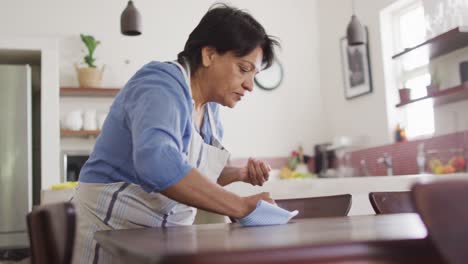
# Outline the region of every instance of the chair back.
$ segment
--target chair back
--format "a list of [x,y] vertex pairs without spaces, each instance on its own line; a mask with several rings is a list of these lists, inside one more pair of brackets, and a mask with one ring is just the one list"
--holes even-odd
[[373,192],[369,193],[369,199],[372,206],[376,214],[389,214],[406,213],[410,213],[415,212],[412,202],[411,198],[410,191],[403,191],[401,192]]
[[71,263],[75,236],[76,222],[76,214],[73,204],[68,203],[62,203],[52,204],[36,207],[27,215],[28,231],[31,245],[32,261],[33,264],[67,264]]
[[428,230],[429,238],[442,256],[449,264],[467,263],[468,259],[468,252],[467,248],[468,242],[468,207],[466,203],[468,200],[468,180],[453,180],[451,181],[441,181],[424,184],[415,184],[412,188],[411,194],[416,210],[420,215]]
[[[352,196],[349,194],[344,194],[342,195],[314,197],[294,199],[275,200],[276,204],[280,207],[285,209],[289,211],[297,210],[299,211],[298,215],[293,218],[295,219],[308,218],[331,217],[336,217],[347,216],[352,204]],[[237,220],[230,218],[233,223]]]

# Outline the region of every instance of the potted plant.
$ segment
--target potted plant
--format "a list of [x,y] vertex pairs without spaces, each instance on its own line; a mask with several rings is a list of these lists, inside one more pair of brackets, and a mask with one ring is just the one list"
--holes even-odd
[[431,96],[438,92],[440,88],[440,79],[438,75],[437,70],[434,70],[431,74],[431,84],[426,87],[428,96]]
[[407,88],[406,89],[403,85],[403,88],[400,88],[399,91],[400,103],[406,103],[410,101],[411,99],[411,89]]
[[85,45],[87,49],[87,53],[84,58],[84,62],[88,67],[80,67],[75,63],[75,67],[77,71],[79,83],[79,87],[100,87],[102,76],[105,66],[103,65],[101,69],[98,69],[95,64],[94,52],[96,48],[100,43],[100,41],[97,41],[93,36],[89,35],[80,34],[81,39]]

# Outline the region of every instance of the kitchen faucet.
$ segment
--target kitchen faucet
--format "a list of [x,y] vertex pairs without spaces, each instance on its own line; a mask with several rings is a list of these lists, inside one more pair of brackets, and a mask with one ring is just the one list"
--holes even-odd
[[387,153],[385,153],[384,152],[383,157],[378,158],[377,161],[378,164],[383,164],[385,165],[387,170],[387,174],[388,176],[392,176],[393,174],[393,170],[392,157]]

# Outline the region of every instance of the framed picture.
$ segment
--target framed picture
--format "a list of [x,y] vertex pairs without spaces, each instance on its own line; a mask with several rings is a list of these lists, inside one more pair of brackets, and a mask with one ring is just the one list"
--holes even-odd
[[372,81],[370,68],[370,64],[368,44],[364,44],[355,46],[348,46],[346,36],[340,39],[342,63],[345,92],[346,99],[354,98],[372,92]]

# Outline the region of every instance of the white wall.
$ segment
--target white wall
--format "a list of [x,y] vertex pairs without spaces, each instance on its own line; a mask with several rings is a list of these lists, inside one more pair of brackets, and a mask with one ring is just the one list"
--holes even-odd
[[312,153],[314,143],[322,142],[326,137],[326,118],[323,113],[323,104],[320,91],[319,60],[319,33],[317,23],[317,1],[307,1],[236,1],[239,5],[250,9],[271,34],[280,37],[282,41],[282,51],[279,57],[285,67],[285,77],[282,86],[273,92],[267,92],[257,89],[233,110],[226,109],[222,113],[225,120],[225,142],[235,157],[259,156],[261,157],[286,156],[301,143],[306,153]]
[[[119,29],[120,15],[126,5],[126,1],[103,0],[99,1],[88,0],[76,1],[45,0],[41,1],[25,0],[3,2],[1,19],[0,24],[9,26],[0,27],[1,36],[51,37],[59,39],[60,63],[60,86],[77,86],[77,80],[73,64],[82,60],[84,46],[79,38],[79,33],[92,34],[103,43],[96,49],[97,65],[107,64],[102,86],[113,87],[122,87],[134,72],[140,67],[151,60],[173,60],[184,45],[188,35],[214,1],[210,0],[184,1],[139,0],[134,3],[143,16],[143,35],[138,37],[126,37],[121,35]],[[312,152],[313,144],[323,141],[327,136],[320,89],[319,61],[317,15],[317,1],[301,0],[292,1],[272,0],[238,0],[230,2],[235,6],[249,10],[264,26],[268,33],[281,39],[283,48],[279,55],[285,69],[285,78],[281,87],[272,92],[265,92],[257,89],[233,110],[223,109],[222,113],[225,129],[225,143],[232,153],[232,157],[259,156],[265,157],[286,155],[299,144],[303,144],[306,153]],[[78,98],[61,98],[60,116],[64,116],[66,112],[78,108],[107,109],[112,100],[97,103],[95,99]],[[87,139],[62,139],[62,149],[91,149],[94,141]],[[58,155],[54,149],[51,153],[58,164]],[[42,174],[56,180],[56,174]],[[53,133],[58,136],[58,130]]]
[[357,137],[364,137],[363,145],[372,146],[388,143],[389,139],[387,120],[386,100],[382,62],[379,14],[381,9],[390,4],[393,0],[372,1],[368,0],[355,0],[356,13],[362,24],[367,26],[369,31],[369,41],[371,72],[373,85],[373,90],[371,94],[364,95],[347,101],[344,94],[344,86],[339,39],[344,36],[352,13],[351,0],[322,0],[318,2],[320,37],[320,67],[321,85],[326,115],[330,126],[329,134],[330,138],[342,135]]

